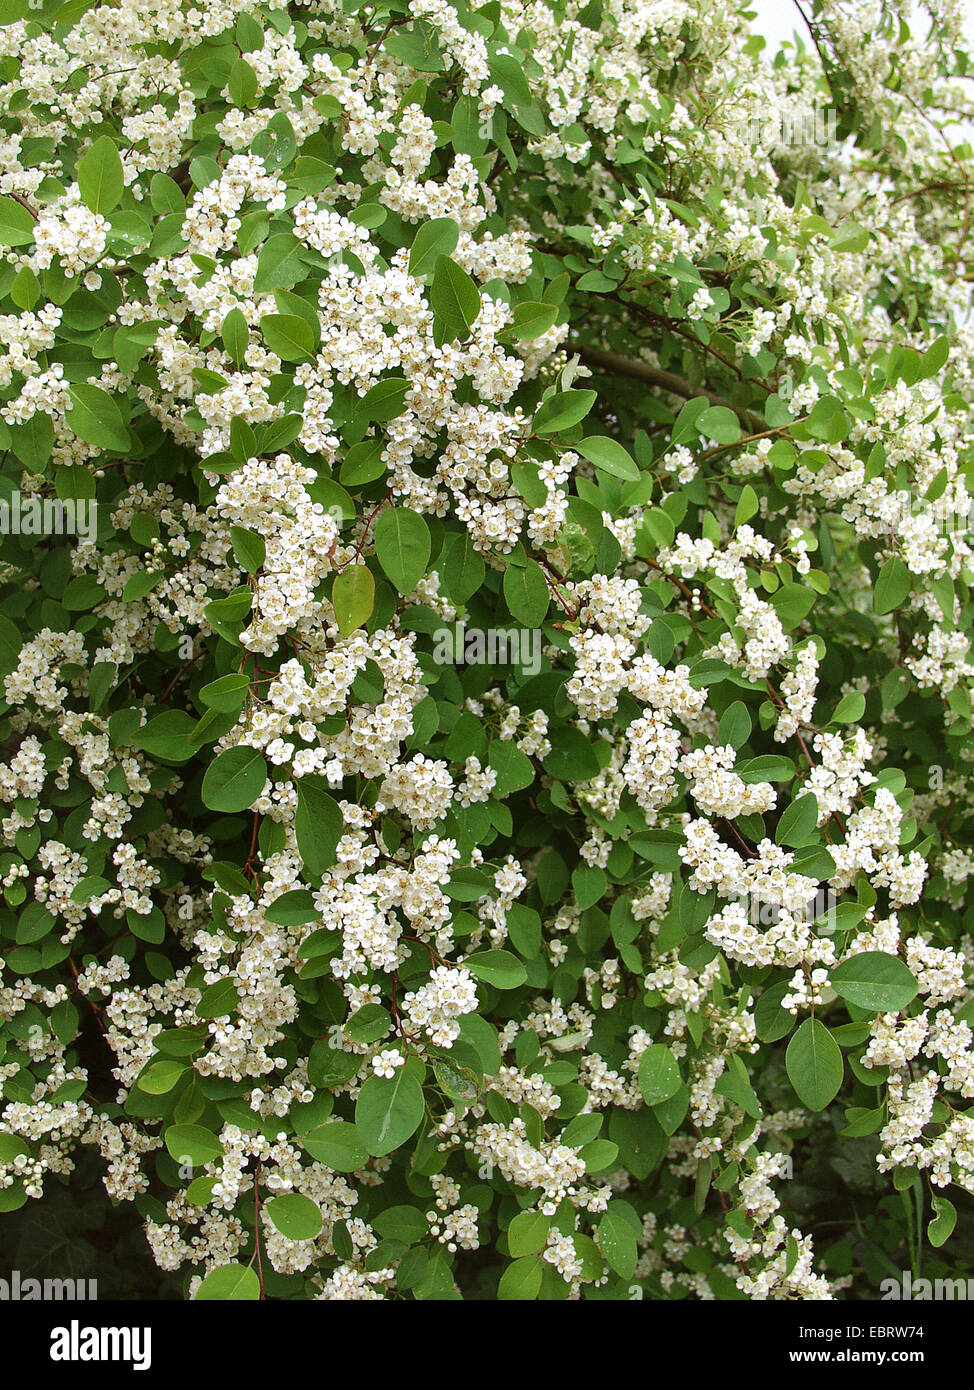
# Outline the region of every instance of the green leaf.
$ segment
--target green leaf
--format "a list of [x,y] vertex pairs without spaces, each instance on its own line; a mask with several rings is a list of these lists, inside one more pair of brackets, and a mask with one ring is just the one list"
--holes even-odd
[[260,1284],[257,1273],[251,1268],[237,1263],[233,1263],[210,1271],[203,1279],[194,1297],[194,1301],[255,1301],[260,1299]]
[[535,434],[554,434],[568,429],[577,424],[589,413],[597,397],[596,392],[591,390],[568,390],[554,395],[542,403],[535,415],[531,425]]
[[355,1111],[355,1126],[369,1153],[380,1157],[390,1153],[408,1140],[420,1125],[425,1111],[425,1105],[422,1086],[407,1066],[397,1068],[394,1077],[389,1078],[372,1075],[364,1083],[357,1099]]
[[130,437],[116,401],[102,388],[88,384],[69,385],[68,392],[72,404],[66,413],[66,420],[72,430],[80,439],[99,448],[125,453],[130,447]]
[[591,742],[573,725],[551,727],[549,734],[551,749],[543,758],[543,767],[553,777],[564,782],[583,781],[598,775],[601,767]]
[[735,512],[734,521],[734,528],[736,529],[748,521],[759,512],[759,502],[755,489],[748,484],[742,488]]
[[657,1103],[653,1108],[653,1113],[661,1128],[666,1135],[673,1135],[684,1121],[689,1108],[690,1092],[684,1083],[673,1096],[665,1101]]
[[790,1041],[785,1056],[787,1074],[799,1099],[812,1111],[822,1111],[834,1098],[843,1082],[843,1061],[840,1049],[827,1028],[818,1019],[809,1018],[802,1023]]
[[26,638],[9,619],[0,612],[0,674],[9,674],[17,666],[22,643]]
[[831,970],[830,983],[835,992],[850,1003],[873,1012],[898,1012],[906,1008],[918,994],[918,985],[908,966],[897,957],[881,951],[867,951],[848,957]]
[[553,327],[558,317],[559,305],[540,302],[522,302],[515,307],[511,325],[499,336],[505,341],[511,340],[532,341],[543,335]]
[[746,743],[752,731],[752,721],[748,710],[742,701],[735,701],[726,709],[721,717],[718,731],[717,744],[722,747],[729,745],[736,750]]
[[429,1235],[429,1224],[423,1212],[412,1206],[404,1205],[397,1205],[388,1208],[376,1215],[372,1222],[373,1227],[383,1238],[399,1240],[408,1245],[417,1243]]
[[724,406],[710,406],[701,413],[696,422],[697,427],[702,435],[715,441],[716,445],[729,445],[738,442],[742,436],[742,431],[737,417],[733,411]]
[[114,662],[100,661],[93,665],[89,678],[88,688],[90,708],[96,711],[101,708],[108,694],[114,687],[118,677],[118,669]]
[[464,605],[479,590],[485,578],[486,570],[483,557],[475,548],[468,532],[464,529],[461,533],[455,533],[447,540],[439,563],[443,589],[453,604]]
[[678,1063],[670,1048],[663,1044],[652,1044],[645,1050],[640,1059],[638,1074],[638,1082],[640,1091],[646,1104],[653,1105],[666,1101],[675,1095],[680,1089],[682,1082]]
[[497,779],[494,789],[494,796],[501,798],[531,785],[536,774],[530,760],[513,742],[495,739],[488,747],[488,765],[496,771]]
[[465,1102],[476,1100],[478,1093],[478,1088],[475,1080],[451,1062],[444,1059],[433,1059],[433,1070],[439,1087],[450,1100]]
[[842,253],[856,253],[864,251],[868,248],[870,239],[868,231],[859,223],[852,221],[848,221],[841,224],[831,237],[831,245],[833,250]]
[[904,562],[898,556],[892,556],[884,563],[879,573],[873,593],[873,601],[874,611],[878,614],[886,614],[900,607],[909,595],[911,587],[911,575]]
[[34,237],[35,220],[24,205],[9,197],[0,196],[0,246],[14,247],[33,243]]
[[267,779],[267,767],[263,757],[257,750],[240,744],[223,752],[209,765],[204,776],[201,791],[202,802],[211,810],[230,813],[247,810],[261,794]]
[[157,758],[175,762],[186,762],[193,754],[194,750],[188,740],[195,725],[192,715],[180,710],[168,710],[154,717],[132,735],[131,741],[134,746],[142,749]]
[[246,319],[241,310],[235,307],[227,313],[222,322],[221,335],[225,349],[238,368],[245,364],[246,353],[249,343],[249,330]]
[[394,377],[381,380],[372,386],[356,406],[356,416],[366,422],[384,422],[397,417],[403,413],[406,408],[406,398],[411,384],[406,378]]
[[845,1111],[845,1117],[849,1122],[844,1129],[839,1132],[843,1138],[851,1138],[864,1137],[879,1131],[885,1122],[885,1107],[879,1107],[871,1110],[864,1107],[851,1107]]
[[775,782],[788,782],[795,776],[795,768],[792,761],[780,755],[768,754],[751,759],[737,767],[737,774],[747,783],[766,781]]
[[185,214],[186,200],[178,184],[170,176],[163,173],[155,173],[150,180],[150,199],[153,210],[161,216],[173,213]]
[[603,1124],[603,1117],[597,1113],[576,1115],[564,1129],[559,1141],[571,1148],[579,1149],[596,1138]]
[[503,582],[504,597],[512,616],[526,628],[539,627],[549,607],[549,588],[543,571],[536,561],[530,559],[522,566],[509,564],[504,571]]
[[82,199],[88,209],[94,213],[106,214],[116,207],[122,196],[124,185],[123,166],[117,147],[108,136],[101,136],[78,162],[77,171],[77,180]]
[[386,1009],[375,1001],[364,1005],[355,1011],[345,1022],[343,1031],[346,1037],[355,1044],[366,1045],[385,1037],[391,1026],[391,1016]]
[[53,420],[44,411],[37,411],[25,424],[11,424],[10,429],[13,450],[16,457],[29,472],[36,473],[43,472],[53,453],[54,439]]
[[531,1301],[536,1300],[541,1291],[544,1267],[542,1261],[536,1256],[528,1256],[516,1260],[505,1269],[498,1286],[497,1297],[498,1301]]
[[459,227],[453,219],[448,217],[440,217],[432,220],[420,226],[415,235],[409,257],[408,268],[409,274],[421,279],[432,272],[439,256],[449,257],[455,249],[459,239]]
[[256,574],[263,566],[266,556],[266,547],[264,539],[254,532],[237,526],[230,526],[230,536],[234,555],[239,565],[250,574]]
[[581,864],[572,873],[572,883],[577,905],[583,911],[598,902],[605,894],[608,882],[604,871],[600,867]]
[[158,334],[158,324],[137,324],[119,327],[113,335],[112,348],[116,360],[122,371],[133,372],[154,344]]
[[541,478],[538,463],[530,458],[522,457],[511,461],[511,480],[516,490],[532,508],[544,506],[548,496],[548,488]]
[[375,582],[370,570],[363,564],[357,563],[347,567],[336,576],[332,592],[332,603],[341,635],[346,637],[366,623],[373,612],[375,596]]
[[164,1138],[166,1147],[170,1155],[177,1163],[200,1167],[221,1157],[223,1151],[219,1139],[211,1130],[196,1124],[170,1125],[166,1130]]
[[943,1246],[952,1233],[956,1223],[957,1215],[956,1209],[950,1201],[941,1195],[932,1194],[932,1203],[935,1215],[927,1227],[927,1233],[930,1244],[936,1248]]
[[463,964],[474,976],[499,989],[506,990],[518,988],[527,981],[527,972],[523,963],[510,952],[492,949],[478,952],[464,959]]
[[792,863],[792,872],[821,881],[832,878],[836,872],[836,862],[825,846],[814,844],[799,847],[796,851]]
[[288,926],[303,925],[318,921],[320,916],[319,910],[315,907],[312,893],[305,889],[296,889],[285,893],[275,899],[265,911],[266,918],[276,924]]
[[149,1094],[158,1095],[170,1092],[187,1070],[185,1063],[166,1059],[161,1059],[150,1064],[139,1076],[136,1083],[139,1089]]
[[431,540],[428,525],[422,516],[408,508],[394,506],[380,513],[374,532],[376,555],[383,570],[401,594],[409,594],[425,574],[431,551]]
[[387,466],[382,458],[383,446],[380,439],[368,439],[352,446],[349,450],[340,468],[339,481],[346,487],[362,486],[382,476]]
[[340,807],[326,789],[325,778],[316,776],[307,776],[297,780],[297,807],[294,825],[298,849],[305,867],[312,876],[319,877],[334,865],[338,843],[344,831],[344,821]]
[[341,1120],[331,1120],[299,1138],[300,1144],[315,1161],[322,1163],[335,1172],[354,1172],[365,1167],[370,1156],[354,1124]]
[[631,1280],[634,1276],[638,1260],[637,1237],[642,1235],[642,1224],[632,1207],[627,1203],[613,1198],[600,1220],[598,1228],[598,1244],[609,1267],[624,1280]]
[[297,438],[303,424],[303,417],[299,414],[290,412],[265,426],[260,438],[259,447],[261,453],[265,454],[284,449]]
[[349,211],[347,215],[350,221],[359,226],[374,229],[383,225],[388,216],[387,209],[378,202],[360,202],[357,207]]
[[467,335],[479,315],[481,302],[480,293],[472,278],[455,262],[441,253],[435,260],[435,269],[428,293],[429,302],[434,314],[434,341],[438,347]]
[[286,288],[305,278],[308,271],[303,259],[305,249],[302,243],[290,233],[283,232],[270,237],[264,244],[259,253],[254,282],[254,294],[263,294],[278,288]]
[[814,833],[817,825],[818,815],[818,804],[815,796],[809,793],[799,797],[786,808],[779,821],[775,833],[775,843],[779,845],[798,846],[805,844]]
[[62,596],[62,605],[68,612],[81,612],[89,610],[104,600],[107,593],[92,575],[82,575],[68,582]]
[[36,275],[26,264],[18,272],[10,289],[10,295],[16,307],[31,311],[41,296],[40,283]]
[[921,377],[926,378],[936,375],[947,363],[949,356],[949,342],[946,336],[939,336],[923,354],[921,358],[920,371]]
[[262,333],[268,348],[285,362],[299,362],[314,356],[315,336],[311,327],[306,320],[295,315],[283,314],[269,314],[261,317],[260,322]]
[[852,723],[860,721],[865,711],[865,696],[860,692],[852,692],[841,699],[835,708],[830,723]]
[[203,991],[195,1010],[197,1018],[205,1020],[228,1017],[238,1010],[240,1000],[236,987],[232,979],[225,977],[206,987]]
[[819,400],[811,411],[805,424],[805,428],[812,437],[833,444],[841,442],[847,435],[852,423],[850,416],[845,411],[837,398],[829,396]]
[[534,959],[540,951],[542,938],[540,916],[535,910],[515,902],[508,911],[507,921],[510,942],[521,955],[527,959]]
[[579,442],[575,447],[576,451],[605,473],[622,480],[634,482],[639,480],[641,475],[638,467],[626,449],[615,440],[604,436],[591,436]]
[[511,1256],[516,1258],[537,1253],[544,1249],[553,1219],[539,1212],[522,1212],[513,1218],[506,1232]]
[[272,1197],[265,1205],[264,1209],[275,1228],[288,1239],[298,1241],[314,1239],[321,1231],[323,1224],[322,1214],[317,1204],[308,1197],[300,1193],[292,1192]]
[[259,88],[257,76],[251,65],[242,57],[238,57],[231,69],[227,84],[227,91],[231,104],[239,108],[247,108],[253,104],[257,96]]
[[[488,876],[477,868],[461,868],[454,869],[449,882],[445,887],[446,894],[453,900],[475,902],[488,894],[492,885]],[[459,759],[466,756],[464,750],[455,755],[449,740],[446,747],[451,756],[455,756]]]
[[476,158],[483,156],[488,148],[487,134],[492,126],[492,118],[481,118],[478,101],[471,95],[461,95],[454,106],[450,121],[453,147],[458,154],[466,154]]
[[508,101],[515,107],[532,105],[532,94],[522,63],[512,54],[501,53],[492,56],[490,63],[491,75],[503,92]]
[[249,678],[242,673],[231,673],[212,682],[202,688],[198,696],[207,707],[221,712],[236,713],[242,708],[250,682]]

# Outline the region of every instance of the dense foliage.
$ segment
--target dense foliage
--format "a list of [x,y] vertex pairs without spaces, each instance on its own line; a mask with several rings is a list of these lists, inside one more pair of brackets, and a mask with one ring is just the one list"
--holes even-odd
[[59,1253],[87,1242],[86,1271],[140,1223],[159,1271],[135,1281],[143,1296],[375,1299],[875,1298],[890,1275],[963,1272],[974,1259],[974,941],[970,935],[971,499],[970,155],[951,123],[973,112],[958,4],[929,0],[919,33],[890,0],[816,0],[773,62],[732,0],[290,0],[1,1],[0,8],[0,508],[3,512],[0,1021],[0,1244],[12,1261],[47,1228]]

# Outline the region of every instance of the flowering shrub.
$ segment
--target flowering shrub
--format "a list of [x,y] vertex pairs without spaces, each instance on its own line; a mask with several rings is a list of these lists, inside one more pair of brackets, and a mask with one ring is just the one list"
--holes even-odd
[[0,437],[3,522],[0,1023],[0,1230],[69,1188],[94,1149],[111,1203],[134,1205],[157,1265],[196,1298],[868,1298],[891,1271],[955,1269],[974,1233],[974,943],[969,933],[972,554],[969,542],[972,364],[969,156],[948,122],[971,111],[958,5],[929,0],[929,36],[879,0],[815,0],[804,39],[770,61],[730,0],[456,0],[3,1],[0,34]]

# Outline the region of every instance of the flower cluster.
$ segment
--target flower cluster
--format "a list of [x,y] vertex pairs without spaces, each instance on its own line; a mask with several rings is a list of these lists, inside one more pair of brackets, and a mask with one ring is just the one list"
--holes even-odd
[[[858,1193],[929,1188],[941,1224],[972,1228],[943,1192],[974,1187],[974,933],[971,920],[972,502],[974,367],[967,179],[948,122],[973,113],[955,5],[932,6],[936,41],[922,48],[885,0],[818,4],[815,45],[762,59],[743,10],[641,0],[507,0],[502,4],[98,0],[0,22],[0,582],[0,1221],[81,1182],[84,1148],[98,1156],[106,1199],[132,1209],[156,1264],[185,1296],[387,1300],[457,1297],[830,1299],[901,1257],[903,1239],[882,1198],[866,1214]],[[91,529],[35,527],[28,503],[94,510]]]

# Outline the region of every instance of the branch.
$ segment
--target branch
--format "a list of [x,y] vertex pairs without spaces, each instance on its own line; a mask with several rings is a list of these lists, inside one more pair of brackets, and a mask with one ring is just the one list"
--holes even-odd
[[24,207],[35,221],[39,220],[39,215],[37,211],[30,202],[28,198],[18,192],[10,190],[8,195]]
[[829,85],[831,95],[833,89],[833,85],[830,74],[830,68],[819,39],[816,27],[803,8],[799,0],[793,0],[810,34],[819,57],[824,76]]
[[688,399],[703,395],[714,405],[724,406],[746,421],[754,432],[765,429],[765,421],[747,408],[736,406],[720,395],[704,387],[694,388],[687,379],[663,369],[604,350],[575,344],[571,349],[578,353],[582,361],[605,372],[626,376],[648,385],[656,386]]

